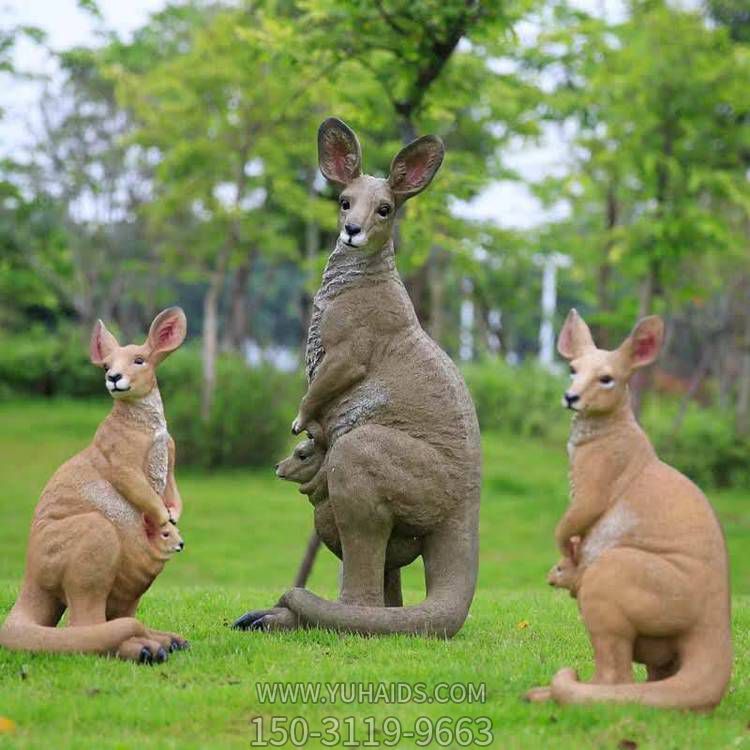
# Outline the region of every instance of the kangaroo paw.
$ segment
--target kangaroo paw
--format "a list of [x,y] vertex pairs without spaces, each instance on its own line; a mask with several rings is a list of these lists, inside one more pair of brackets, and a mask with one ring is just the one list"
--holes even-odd
[[292,630],[298,627],[297,616],[290,610],[282,607],[278,607],[268,610],[257,610],[251,611],[240,617],[233,624],[231,628],[241,630],[258,630],[263,631],[286,630]]
[[168,651],[157,641],[146,638],[134,637],[123,642],[120,646],[117,652],[117,657],[124,660],[134,661],[141,664],[150,665],[165,662],[168,658]]
[[189,641],[176,634],[157,630],[147,629],[147,637],[152,640],[157,641],[165,649],[169,652],[184,650],[188,650],[190,647]]

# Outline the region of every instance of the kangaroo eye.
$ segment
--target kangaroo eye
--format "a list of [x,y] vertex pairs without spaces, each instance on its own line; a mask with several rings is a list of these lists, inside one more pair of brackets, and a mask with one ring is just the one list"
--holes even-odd
[[108,364],[104,364],[103,366],[103,370],[106,372],[108,371],[110,366]]
[[569,369],[571,375],[575,375],[576,373],[576,371],[574,367],[572,365]]
[[388,216],[391,210],[390,206],[387,205],[383,205],[378,208],[377,212],[380,216],[384,218]]
[[342,198],[340,201],[340,206],[342,210],[349,210],[350,206],[350,202],[348,199]]
[[605,375],[599,378],[600,383],[604,385],[608,385],[614,382],[613,377],[609,375]]
[[134,358],[134,363],[138,365],[142,365],[146,362],[142,356],[138,356]]

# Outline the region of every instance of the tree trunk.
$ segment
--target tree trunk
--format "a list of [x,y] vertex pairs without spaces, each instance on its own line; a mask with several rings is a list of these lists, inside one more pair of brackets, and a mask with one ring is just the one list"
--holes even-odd
[[249,281],[257,255],[257,250],[251,250],[235,271],[230,294],[229,317],[229,324],[227,328],[226,348],[242,353],[243,346],[249,335],[249,324],[247,298]]
[[[612,304],[610,292],[610,287],[613,269],[610,259],[613,243],[613,232],[618,223],[619,213],[619,208],[614,180],[610,180],[607,191],[605,209],[605,228],[607,235],[603,248],[601,261],[597,270],[596,282],[597,310],[601,313],[608,313],[612,311]],[[610,349],[610,328],[607,324],[595,326],[593,332],[594,338],[600,348]]]
[[441,247],[433,246],[428,262],[428,285],[431,293],[429,300],[430,308],[428,332],[435,342],[443,347],[445,336],[445,293],[448,259],[447,254]]
[[[659,262],[654,259],[649,261],[648,272],[641,285],[639,301],[639,320],[651,314],[654,300],[658,293],[659,285]],[[632,407],[635,418],[639,420],[642,407],[643,396],[647,390],[650,382],[650,368],[637,370],[630,382]]]
[[[420,323],[425,330],[430,330],[431,326],[430,278],[431,274],[430,270],[432,253],[430,252],[424,264],[415,270],[404,279],[404,284],[411,300]],[[406,146],[417,138],[417,132],[412,117],[413,108],[410,104],[404,103],[399,114],[399,128],[401,135],[402,145]],[[400,247],[400,223],[403,219],[405,209],[402,207],[401,214],[397,219],[394,228],[394,244],[397,251]]]
[[[309,290],[317,280],[314,276],[313,270],[315,258],[320,249],[321,241],[320,227],[312,216],[308,216],[305,223],[304,234],[304,243],[302,251],[303,268],[305,272],[305,277],[300,291],[298,300],[302,339],[301,343],[303,362],[312,309],[313,297]],[[316,196],[315,183],[317,170],[309,170],[306,175],[308,197],[311,205]]]

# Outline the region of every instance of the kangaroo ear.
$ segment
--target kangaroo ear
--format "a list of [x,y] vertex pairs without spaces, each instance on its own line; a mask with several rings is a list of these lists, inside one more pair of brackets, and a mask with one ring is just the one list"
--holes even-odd
[[106,358],[114,349],[119,348],[119,344],[113,334],[109,332],[101,319],[98,319],[94,326],[90,341],[90,360],[94,365],[101,366]]
[[184,311],[179,307],[171,307],[158,314],[151,325],[146,344],[150,347],[154,363],[159,363],[182,344],[187,332],[187,323]]
[[664,338],[664,322],[659,316],[649,316],[638,322],[630,335],[619,348],[629,362],[631,369],[637,369],[643,367],[653,362],[660,353]]
[[342,121],[336,118],[328,118],[320,126],[318,132],[318,149],[319,165],[321,172],[326,179],[342,187],[348,184],[361,174],[361,149],[356,134]]
[[390,166],[389,184],[398,201],[402,202],[424,190],[430,183],[442,163],[445,153],[445,148],[443,142],[439,137],[432,135],[426,135],[414,141],[402,149],[394,158]]
[[574,308],[569,311],[559,335],[557,343],[557,349],[561,356],[569,360],[574,359],[582,354],[585,349],[595,347],[593,339],[589,328],[585,322]]

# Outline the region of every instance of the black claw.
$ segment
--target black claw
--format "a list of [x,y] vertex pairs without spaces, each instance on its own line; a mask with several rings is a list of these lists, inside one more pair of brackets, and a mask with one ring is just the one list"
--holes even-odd
[[138,662],[141,664],[145,664],[149,665],[153,663],[153,655],[151,651],[148,647],[144,646],[141,650],[139,656]]
[[161,646],[156,653],[156,662],[161,663],[165,662],[168,658],[167,651]]
[[238,630],[265,630],[265,623],[262,623],[268,613],[266,610],[255,610],[247,613],[236,620],[231,627]]

